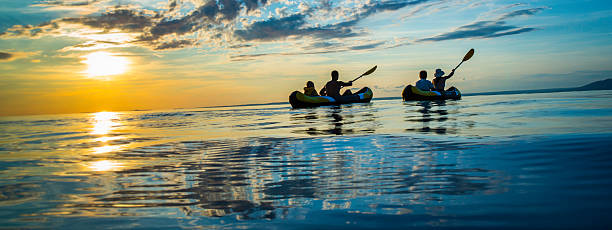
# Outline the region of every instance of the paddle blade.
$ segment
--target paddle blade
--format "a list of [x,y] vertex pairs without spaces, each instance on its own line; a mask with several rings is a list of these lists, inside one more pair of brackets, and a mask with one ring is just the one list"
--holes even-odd
[[363,74],[361,75],[363,76],[368,75],[374,72],[377,68],[377,66],[375,66]]
[[471,48],[465,56],[464,55],[463,61],[466,61],[470,59],[474,54],[475,51],[472,47],[472,50]]

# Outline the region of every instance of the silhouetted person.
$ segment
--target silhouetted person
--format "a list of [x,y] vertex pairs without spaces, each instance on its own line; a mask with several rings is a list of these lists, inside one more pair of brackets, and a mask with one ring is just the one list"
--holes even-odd
[[440,69],[436,69],[436,71],[434,75],[436,77],[433,79],[433,83],[436,91],[443,92],[445,91],[445,81],[453,76],[454,74],[455,69],[453,69],[449,75],[444,77],[442,76],[446,73]]
[[427,72],[425,70],[421,70],[419,76],[420,78],[421,79],[416,82],[415,87],[422,91],[426,91],[435,90],[435,88],[433,84],[428,80],[426,80],[427,76]]
[[304,87],[304,94],[308,96],[319,96],[319,95],[316,90],[313,82],[312,81],[308,81],[306,84],[306,87]]
[[[345,86],[350,86],[352,85],[352,81],[346,82],[338,81],[338,75],[339,77],[338,71],[335,70],[331,72],[331,74],[332,80],[326,83],[325,87],[323,87],[319,93],[323,96],[329,96],[334,98],[337,99],[341,96],[340,93],[340,89]],[[348,88],[344,93],[343,95],[351,95],[352,93]]]

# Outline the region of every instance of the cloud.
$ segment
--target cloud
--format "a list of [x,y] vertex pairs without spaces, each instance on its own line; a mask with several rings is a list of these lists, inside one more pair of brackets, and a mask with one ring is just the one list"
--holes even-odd
[[173,40],[175,41],[165,42],[160,44],[156,47],[153,49],[157,50],[161,50],[174,49],[181,48],[195,44],[196,43],[192,40]]
[[439,41],[474,38],[493,38],[524,33],[536,30],[535,28],[527,27],[523,27],[508,25],[505,20],[516,17],[533,15],[541,11],[546,8],[533,8],[531,9],[517,10],[503,15],[495,20],[485,20],[477,21],[467,25],[462,26],[450,32],[444,33],[431,37],[417,40],[417,42]]
[[[352,15],[348,16],[346,20],[333,24],[318,26],[310,26],[307,19],[314,13],[320,10],[328,12],[335,10],[331,1],[323,0],[319,6],[315,8],[305,6],[303,12],[280,18],[272,18],[261,21],[257,21],[248,26],[244,29],[235,30],[233,35],[245,41],[251,41],[255,40],[262,41],[269,41],[285,39],[289,37],[294,37],[298,38],[305,37],[311,37],[317,39],[350,38],[366,35],[366,33],[355,28],[358,22],[374,14],[389,11],[394,11],[408,6],[412,6],[426,3],[433,0],[425,0],[373,2],[362,6],[357,12]],[[338,7],[337,10],[343,10]]]
[[[245,61],[252,60],[256,58],[264,57],[269,56],[297,56],[301,55],[324,54],[352,51],[365,50],[385,48],[389,48],[392,46],[383,46],[387,43],[383,41],[384,42],[379,42],[369,43],[361,45],[345,46],[344,44],[331,42],[317,42],[305,47],[304,51],[296,52],[282,52],[268,53],[248,54],[234,55],[230,57],[232,61]],[[317,48],[316,50],[309,49],[310,47]]]
[[211,0],[200,6],[195,10],[183,17],[175,19],[169,19],[165,18],[154,25],[145,33],[140,37],[139,41],[155,41],[166,35],[174,34],[175,35],[182,35],[196,32],[202,30],[210,30],[223,23],[228,23],[237,18],[244,3],[247,12],[251,11],[257,8],[258,6],[266,4],[267,0],[244,0],[244,2],[240,2],[235,0],[223,0],[215,1]]
[[228,48],[232,49],[236,49],[247,48],[254,46],[251,44],[239,44],[237,45],[233,45],[228,47]]
[[46,1],[41,1],[34,5],[37,6],[86,6],[98,3],[100,1],[98,0],[75,0],[77,1],[71,0],[73,1],[67,0],[48,0]]
[[177,5],[177,1],[175,0],[174,0],[170,2],[168,6],[168,11],[174,11],[176,9]]
[[[401,18],[401,19],[405,19],[413,17],[422,16],[426,16],[431,14],[443,8],[444,7],[435,8],[437,9],[429,10],[429,9],[434,7],[435,6],[440,5],[444,3],[443,1],[433,1],[435,2],[430,2],[426,4],[422,4],[414,7],[413,9]],[[425,11],[428,10],[430,11]]]
[[247,41],[259,40],[260,41],[269,41],[282,39],[293,36],[297,37],[310,36],[317,38],[322,38],[326,39],[333,38],[344,38],[357,36],[360,35],[349,28],[344,28],[340,26],[336,25],[321,27],[305,27],[306,23],[306,15],[302,14],[296,14],[282,18],[272,18],[268,20],[256,22],[250,25],[245,29],[234,31],[234,35],[242,40]]
[[[102,34],[100,32],[118,31],[130,33],[140,33],[147,28],[151,26],[154,22],[152,17],[143,13],[128,9],[116,9],[99,15],[91,15],[80,17],[72,17],[62,18],[42,23],[37,26],[27,25],[16,25],[8,29],[2,34],[0,38],[20,37],[24,36],[32,38],[38,38],[44,35],[60,35],[81,37],[85,33],[91,33],[92,31],[80,30],[74,26],[79,26],[94,29],[102,29],[96,33]],[[62,35],[62,31],[68,32]]]
[[353,46],[348,49],[355,50],[362,50],[373,49],[381,46],[385,44],[386,42],[382,41],[384,42],[378,42],[369,44]]
[[304,27],[306,24],[306,15],[302,14],[295,14],[284,18],[274,18],[264,21],[259,21],[249,25],[246,29],[234,31],[234,34],[239,38],[245,41],[259,40],[260,41],[269,41],[283,39],[292,36],[300,37],[305,36],[311,36],[321,38],[333,38],[358,36],[358,34],[353,32],[350,28],[338,28],[337,26],[317,27]]
[[246,5],[247,12],[252,11],[256,9],[260,6],[266,5],[267,4],[267,0],[244,0],[244,4]]
[[82,51],[89,50],[96,50],[108,48],[125,47],[129,45],[120,42],[104,41],[98,40],[96,41],[89,41],[79,44],[65,47],[59,51],[69,51],[78,50]]
[[[74,26],[84,26],[95,29],[101,29],[105,32],[116,31],[137,34],[136,39],[128,42],[150,47],[156,50],[164,47],[173,48],[178,44],[186,45],[188,40],[183,38],[181,42],[171,41],[178,36],[188,36],[197,32],[210,31],[231,23],[236,19],[243,8],[248,12],[266,4],[268,0],[245,0],[241,1],[235,0],[210,0],[197,7],[193,11],[181,16],[168,12],[178,7],[179,1],[170,1],[166,11],[151,11],[143,9],[137,9],[132,6],[115,6],[101,13],[78,17],[59,18],[36,26],[28,25],[16,25],[0,34],[2,38],[17,37],[25,37],[38,38],[44,35],[55,35],[60,34],[62,29],[73,29],[72,35],[80,37],[81,30],[74,31]],[[45,1],[36,5],[41,7],[64,6],[88,6],[100,1]]]
[[[326,0],[299,3],[281,0],[170,0],[163,4],[157,4],[157,8],[145,7],[140,4],[117,6],[116,1],[102,0],[49,0],[37,2],[36,7],[64,7],[97,9],[96,13],[79,16],[59,18],[37,25],[15,25],[0,34],[0,38],[56,36],[69,36],[86,40],[80,44],[64,47],[60,51],[89,50],[133,46],[145,47],[155,51],[192,47],[198,45],[207,45],[211,48],[229,48],[230,52],[238,48],[252,47],[276,41],[286,41],[293,44],[286,54],[356,51],[398,47],[412,42],[396,43],[393,38],[384,38],[368,44],[359,44],[359,40],[371,40],[368,28],[360,27],[360,22],[373,15],[411,7],[410,16],[416,16],[426,9],[438,10],[464,2],[433,0],[356,0],[340,1]],[[531,16],[546,8],[536,8],[516,10],[508,13],[493,12],[498,15],[492,19],[479,21],[459,27],[452,31],[417,40],[417,42],[472,38],[491,38],[523,33],[535,30],[536,28],[507,25],[506,20],[522,16]],[[258,54],[244,54],[253,57]]]
[[[170,49],[185,47],[190,44],[195,44],[192,40],[194,36],[211,41],[235,38],[242,42],[284,40],[288,38],[302,39],[306,37],[317,40],[330,39],[344,39],[366,35],[365,30],[355,27],[358,22],[371,15],[381,12],[397,10],[408,6],[422,4],[433,0],[400,0],[380,2],[376,1],[360,5],[356,4],[350,13],[341,17],[339,22],[328,24],[319,24],[311,17],[319,11],[325,11],[335,14],[334,10],[344,10],[340,7],[335,7],[333,1],[325,0],[319,3],[316,7],[304,6],[302,11],[285,16],[289,11],[290,2],[286,2],[285,6],[274,8],[281,13],[275,17],[255,21],[241,29],[232,29],[243,9],[248,13],[268,4],[269,0],[208,0],[196,7],[190,12],[180,14],[171,12],[180,7],[181,1],[171,0],[165,7],[165,11],[149,11],[127,6],[115,6],[100,13],[79,17],[70,17],[53,20],[36,26],[26,25],[17,25],[4,32],[1,37],[16,37],[23,36],[37,38],[46,35],[60,35],[62,29],[74,29],[71,25],[104,30],[100,32],[118,31],[135,34],[135,39],[123,43],[146,46],[154,50],[160,50],[166,47]],[[36,6],[43,7],[64,6],[83,7],[102,4],[106,1],[69,0],[51,0],[39,2]],[[65,50],[106,48],[109,43],[102,45],[95,45],[92,40]],[[195,35],[197,33],[203,34],[210,33],[206,37]],[[363,47],[353,47],[358,49]]]
[[[313,54],[393,48],[409,44],[413,42],[401,41],[379,41],[367,44],[351,45],[345,42],[329,41],[331,39],[341,39],[362,36],[365,32],[356,30],[355,25],[361,20],[375,13],[397,10],[405,7],[418,5],[426,8],[440,3],[428,0],[418,0],[416,1],[400,1],[374,2],[363,5],[360,10],[347,20],[325,26],[309,27],[307,20],[310,13],[300,13],[282,18],[271,18],[267,20],[255,22],[243,29],[234,31],[234,35],[245,41],[271,41],[289,38],[298,39],[309,36],[317,41],[301,48],[305,51],[298,52],[246,54],[232,56],[232,60],[247,60],[264,56]],[[522,9],[502,14],[491,20],[482,20],[461,26],[452,31],[426,38],[418,39],[414,42],[433,42],[458,39],[479,38],[493,38],[524,33],[536,30],[536,28],[508,25],[506,20],[521,16],[531,16],[545,9],[543,6],[538,8]],[[324,1],[320,9],[333,10],[331,3]],[[511,5],[515,7],[520,5]]]
[[247,61],[262,57],[271,56],[296,56],[303,55],[318,54],[322,54],[335,53],[348,51],[344,49],[342,50],[331,50],[317,51],[299,52],[269,53],[248,54],[234,55],[230,56],[232,62],[233,61]]
[[500,17],[499,20],[504,20],[515,17],[522,16],[529,16],[534,15],[539,12],[548,8],[540,7],[538,8],[534,8],[528,9],[518,10],[511,12],[505,14]]
[[361,19],[371,15],[377,13],[388,11],[394,11],[409,6],[413,6],[423,4],[430,2],[432,2],[432,0],[414,0],[410,1],[396,1],[378,2],[374,2],[370,4],[369,4],[364,7],[365,11],[361,13],[357,16],[357,19]]
[[13,56],[12,54],[4,52],[0,52],[0,61],[10,60]]
[[329,48],[338,47],[342,45],[342,43],[336,42],[321,41],[319,42],[315,42],[309,45],[304,47],[305,50],[318,49],[325,48]]
[[458,39],[475,38],[491,38],[504,36],[522,33],[532,31],[536,28],[522,28],[514,26],[504,25],[507,23],[503,21],[479,21],[474,23],[462,26],[451,32],[445,33],[428,38],[421,39],[417,40],[418,42],[431,41],[441,41]]
[[101,5],[105,2],[109,2],[109,0],[38,0],[34,3],[29,6],[34,7],[42,8],[43,11],[57,11],[64,15],[69,12],[73,13],[77,13],[77,15],[89,14],[97,12]]
[[36,52],[6,52],[0,51],[0,62],[10,62],[19,59],[21,59],[37,54]]
[[58,21],[63,22],[69,23],[80,24],[94,28],[98,28],[108,30],[116,29],[127,32],[138,32],[143,30],[143,29],[152,25],[152,21],[151,17],[143,14],[143,13],[134,11],[129,9],[119,9],[97,16],[91,16],[76,18],[65,18]]

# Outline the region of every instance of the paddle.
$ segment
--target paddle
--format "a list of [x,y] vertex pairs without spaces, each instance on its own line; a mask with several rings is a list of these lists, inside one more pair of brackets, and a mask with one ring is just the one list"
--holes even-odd
[[351,81],[349,82],[353,82],[364,76],[368,75],[372,73],[376,70],[377,66],[374,66],[374,67],[364,73],[358,77]]
[[466,55],[465,55],[463,59],[456,68],[452,69],[455,70],[464,62],[468,60],[473,56],[475,51],[474,51],[473,47],[472,49],[470,49]]

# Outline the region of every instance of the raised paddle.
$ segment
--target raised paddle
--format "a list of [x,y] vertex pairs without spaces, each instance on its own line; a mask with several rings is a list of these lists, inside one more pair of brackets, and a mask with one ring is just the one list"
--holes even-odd
[[474,54],[475,50],[473,48],[471,49],[470,49],[466,55],[465,55],[463,59],[456,68],[452,69],[455,70],[464,62],[470,59]]
[[349,82],[353,82],[364,76],[368,75],[372,73],[376,70],[377,66],[374,66],[374,67],[364,73],[358,77],[351,81]]

